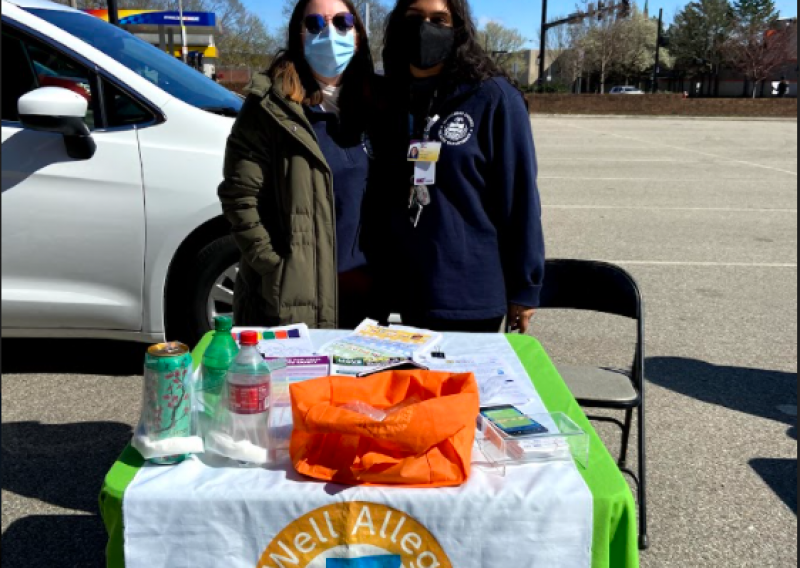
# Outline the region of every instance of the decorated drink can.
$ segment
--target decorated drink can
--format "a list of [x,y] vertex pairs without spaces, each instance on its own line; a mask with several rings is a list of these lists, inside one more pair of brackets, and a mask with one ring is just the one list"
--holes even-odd
[[[193,363],[189,347],[177,341],[150,346],[145,357],[145,402],[143,412],[144,425],[151,440],[158,441],[175,438],[186,438],[194,435],[192,404],[192,369]],[[151,463],[166,465],[179,463],[189,457],[185,455],[179,455],[150,459]]]

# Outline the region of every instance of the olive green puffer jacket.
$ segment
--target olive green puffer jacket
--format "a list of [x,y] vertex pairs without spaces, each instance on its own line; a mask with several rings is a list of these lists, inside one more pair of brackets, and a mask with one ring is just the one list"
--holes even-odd
[[320,149],[315,134],[300,105],[286,99],[280,84],[274,84],[266,75],[257,75],[247,90],[247,99],[228,141],[224,172],[225,179],[218,191],[225,215],[232,225],[232,233],[243,255],[234,297],[234,316],[238,326],[269,326],[305,323],[316,329],[337,328],[337,271],[335,221],[332,173]]

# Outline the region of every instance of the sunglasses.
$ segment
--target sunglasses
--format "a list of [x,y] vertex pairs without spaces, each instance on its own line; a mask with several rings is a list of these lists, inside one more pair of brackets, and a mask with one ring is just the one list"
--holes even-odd
[[[331,21],[336,30],[344,34],[355,28],[355,16],[351,13],[344,12],[334,16]],[[312,14],[305,18],[304,23],[306,30],[313,35],[318,35],[322,33],[328,25],[325,17],[319,14]]]

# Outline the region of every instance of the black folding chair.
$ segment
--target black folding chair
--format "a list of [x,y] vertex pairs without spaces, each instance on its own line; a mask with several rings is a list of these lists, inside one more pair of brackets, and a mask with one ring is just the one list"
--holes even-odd
[[[633,478],[637,486],[639,506],[639,546],[643,551],[649,547],[647,528],[647,490],[646,466],[644,353],[645,347],[644,303],[639,287],[631,275],[621,268],[608,263],[578,260],[551,260],[546,263],[546,271],[540,309],[568,309],[583,310],[625,317],[636,321],[638,332],[637,344],[631,372],[589,367],[559,366],[559,372],[582,407],[625,410],[625,423],[613,418],[592,418],[592,420],[617,424],[622,430],[622,444],[619,466],[622,471]],[[638,410],[638,475],[627,467],[627,462],[634,412]]]

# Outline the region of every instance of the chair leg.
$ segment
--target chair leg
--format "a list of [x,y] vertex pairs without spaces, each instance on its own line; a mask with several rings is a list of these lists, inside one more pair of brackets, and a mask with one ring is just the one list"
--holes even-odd
[[638,486],[639,502],[639,546],[642,551],[646,550],[650,547],[648,532],[647,482],[646,438],[645,410],[643,404],[639,407],[638,418],[638,427],[639,437],[638,441],[639,455],[639,482]]
[[626,412],[626,416],[622,434],[621,449],[620,456],[618,464],[621,469],[627,468],[627,461],[629,449],[631,432],[633,424],[632,425],[633,415],[633,409],[628,409]]

